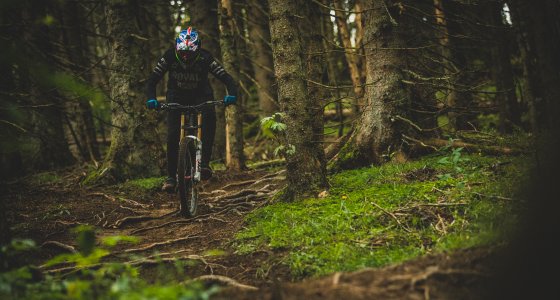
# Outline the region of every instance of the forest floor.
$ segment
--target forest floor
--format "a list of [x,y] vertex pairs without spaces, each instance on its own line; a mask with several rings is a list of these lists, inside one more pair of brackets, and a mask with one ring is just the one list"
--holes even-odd
[[[178,207],[176,195],[165,194],[156,189],[140,192],[125,185],[88,187],[79,187],[81,177],[76,170],[60,175],[56,181],[40,184],[22,181],[8,185],[5,193],[9,223],[13,229],[12,235],[32,239],[40,246],[40,251],[29,260],[38,265],[62,253],[76,251],[76,234],[72,229],[80,225],[93,225],[98,238],[113,236],[137,236],[141,241],[131,244],[117,244],[106,259],[140,265],[143,276],[154,278],[161,275],[160,265],[181,260],[194,261],[187,266],[186,276],[228,286],[215,297],[226,299],[409,299],[476,299],[479,291],[487,285],[488,269],[496,254],[494,248],[480,248],[427,256],[400,264],[377,269],[365,269],[350,273],[337,273],[324,277],[294,281],[287,266],[279,263],[282,250],[256,252],[249,254],[238,254],[232,245],[233,237],[244,225],[244,217],[251,211],[268,203],[272,195],[285,185],[285,172],[277,170],[252,170],[234,174],[218,171],[213,178],[203,185],[202,199],[197,218],[185,219],[172,214]],[[42,268],[44,272],[71,273],[73,268],[65,265]],[[144,260],[138,260],[136,255],[144,256]],[[162,270],[168,273],[173,267]]]

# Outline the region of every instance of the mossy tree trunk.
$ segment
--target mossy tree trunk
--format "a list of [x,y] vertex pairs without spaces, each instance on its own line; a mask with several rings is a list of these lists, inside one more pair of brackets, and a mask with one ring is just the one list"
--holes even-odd
[[293,0],[286,1],[278,0],[269,1],[270,9],[270,24],[275,72],[278,83],[278,96],[281,107],[286,116],[286,147],[295,151],[286,153],[288,186],[284,195],[286,200],[291,200],[309,196],[316,196],[317,192],[326,189],[327,185],[324,156],[322,145],[323,112],[319,97],[316,86],[311,86],[307,79],[316,80],[320,73],[322,57],[316,53],[322,53],[319,10],[311,1]]
[[257,87],[257,91],[259,106],[259,112],[261,116],[268,116],[280,109],[277,100],[277,96],[276,85],[274,75],[274,68],[272,56],[272,51],[270,47],[270,31],[267,13],[268,5],[266,0],[249,0],[248,11],[250,18],[248,21],[249,34],[251,42],[251,49],[253,60],[253,66]]
[[[240,170],[245,169],[245,157],[243,151],[243,135],[242,112],[243,103],[242,91],[240,91],[238,97],[237,105],[231,105],[226,108],[226,167],[231,170]],[[224,67],[231,76],[237,81],[239,80],[239,56],[237,52],[237,44],[235,36],[235,28],[233,16],[233,8],[230,0],[220,0],[218,5],[219,13],[220,43],[222,51],[222,58]]]
[[145,100],[143,94],[144,81],[147,76],[150,63],[143,57],[149,48],[148,40],[143,36],[145,32],[140,32],[138,23],[146,22],[138,17],[138,7],[131,1],[126,1],[110,0],[105,8],[106,16],[107,35],[112,37],[110,48],[109,64],[110,76],[110,90],[112,121],[111,144],[99,173],[89,177],[90,180],[96,180],[100,178],[110,181],[121,180],[132,177],[144,177],[161,175],[163,166],[160,160],[163,150],[156,131],[156,113],[148,111],[145,107]]
[[[365,3],[364,11],[365,26],[364,39],[366,70],[365,106],[352,135],[348,141],[334,158],[330,167],[334,169],[343,169],[378,164],[386,161],[394,156],[406,152],[402,140],[403,134],[416,135],[416,130],[409,122],[412,115],[410,108],[419,104],[414,101],[424,101],[416,87],[403,81],[410,81],[410,76],[406,74],[405,70],[410,70],[414,63],[411,59],[403,59],[410,46],[414,36],[421,34],[416,27],[412,19],[404,10],[399,1],[385,1],[379,0]],[[406,5],[411,5],[413,1],[405,1]],[[418,59],[420,55],[411,56]]]
[[[203,43],[203,48],[209,51],[216,59],[221,60],[220,35],[218,29],[218,5],[217,1],[199,0],[193,0],[188,2],[188,8],[191,18],[191,24],[198,29]],[[212,153],[213,159],[223,160],[226,156],[226,140],[225,109],[221,106],[216,106],[216,129],[214,145]],[[214,92],[215,99],[222,99],[226,92],[225,86],[217,79],[210,75],[210,83]]]

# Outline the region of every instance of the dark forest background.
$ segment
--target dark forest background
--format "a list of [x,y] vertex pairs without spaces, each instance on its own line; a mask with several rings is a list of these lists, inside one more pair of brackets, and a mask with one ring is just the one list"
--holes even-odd
[[[235,78],[242,92],[240,104],[218,112],[218,126],[213,162],[233,171],[245,169],[248,162],[285,158],[289,184],[286,195],[288,199],[325,190],[327,172],[405,159],[433,151],[446,145],[494,153],[515,152],[505,143],[499,143],[499,136],[526,137],[537,150],[542,152],[558,127],[559,71],[560,4],[556,1],[450,1],[434,0],[412,1],[260,1],[77,1],[3,1],[1,18],[2,64],[0,109],[2,178],[8,179],[40,171],[79,165],[89,168],[83,183],[121,181],[126,179],[161,175],[165,165],[162,115],[145,110],[144,87],[146,78],[159,56],[170,46],[177,31],[187,26],[194,26],[200,30],[204,44]],[[266,132],[260,126],[262,118],[279,125]],[[213,82],[216,100],[226,93],[221,84]],[[164,100],[165,82],[158,86],[159,99]]]
[[[163,176],[165,167],[165,115],[146,110],[144,87],[150,71],[164,51],[173,45],[176,32],[191,25],[200,31],[202,43],[237,81],[242,93],[237,105],[217,110],[218,125],[211,166],[234,173],[258,163],[283,163],[288,183],[281,196],[288,201],[316,195],[330,187],[326,176],[340,171],[390,162],[401,162],[449,147],[486,155],[530,153],[535,162],[531,185],[521,192],[534,209],[516,251],[508,262],[521,260],[529,255],[535,258],[518,267],[533,271],[536,266],[553,267],[544,260],[553,248],[537,236],[557,236],[557,182],[560,99],[560,4],[557,0],[524,1],[520,0],[233,0],[206,1],[76,0],[54,1],[5,0],[0,3],[0,137],[1,180],[8,183],[45,170],[83,170],[82,185],[118,183],[131,179]],[[226,93],[223,85],[212,78],[215,99],[221,99]],[[158,86],[158,100],[165,101],[166,78]],[[0,207],[3,231],[7,227],[4,208]],[[512,281],[522,285],[531,276],[521,276]]]

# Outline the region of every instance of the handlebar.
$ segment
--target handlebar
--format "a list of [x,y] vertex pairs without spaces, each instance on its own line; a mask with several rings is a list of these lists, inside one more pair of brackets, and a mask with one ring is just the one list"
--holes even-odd
[[210,106],[224,104],[224,102],[220,100],[216,100],[214,101],[207,101],[200,104],[194,105],[182,105],[178,103],[161,103],[159,109],[160,110],[164,111],[165,110],[174,110],[191,111],[198,112],[204,108]]

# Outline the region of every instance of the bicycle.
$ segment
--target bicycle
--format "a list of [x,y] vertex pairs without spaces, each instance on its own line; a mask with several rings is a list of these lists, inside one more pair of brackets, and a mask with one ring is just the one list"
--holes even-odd
[[[201,180],[201,157],[202,153],[201,128],[201,121],[199,116],[203,109],[207,107],[225,103],[219,100],[217,101],[209,101],[193,106],[183,105],[176,103],[162,103],[159,108],[161,110],[176,110],[181,112],[181,122],[179,148],[177,174],[177,189],[179,193],[180,207],[179,213],[183,216],[188,218],[196,216],[198,204],[198,185]],[[196,131],[197,135],[191,134]]]

